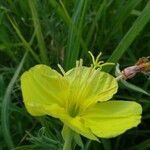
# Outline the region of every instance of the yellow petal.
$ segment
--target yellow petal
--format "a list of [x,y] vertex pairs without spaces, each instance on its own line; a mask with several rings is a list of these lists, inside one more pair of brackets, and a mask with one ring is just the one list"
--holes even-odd
[[[80,117],[76,116],[78,117],[72,117],[67,113],[65,109],[57,109],[56,111],[56,115],[58,115],[60,120],[67,126],[70,128],[74,131],[92,140],[98,140],[94,135],[89,128],[85,127],[84,123],[84,119],[83,121]],[[51,115],[51,108],[48,107],[50,106],[45,106],[45,108],[44,108],[47,113],[47,115]]]
[[50,107],[54,108],[56,105],[59,106],[63,107],[65,105],[69,90],[68,86],[68,82],[57,72],[49,67],[41,64],[42,65],[37,65],[24,73],[23,74],[21,77],[21,87],[23,95],[24,102],[27,109],[31,114],[36,116],[38,115],[42,115],[46,114],[43,109],[44,106],[46,105],[50,105]]
[[84,136],[89,139],[93,140],[97,140],[98,142],[98,140],[94,134],[93,134],[89,128],[85,126],[84,122],[85,121],[81,119],[83,118],[78,117],[72,118],[68,116],[69,117],[61,118],[62,122],[65,122],[63,123],[72,129],[72,130]]
[[104,138],[109,138],[114,137],[121,134],[127,130],[133,127],[135,127],[139,124],[141,120],[141,116],[142,110],[141,105],[135,102],[123,101],[106,101],[108,102],[99,103],[95,104],[95,105],[84,112],[84,114],[82,114],[81,118],[83,118],[87,127],[91,129],[91,130],[96,136]]
[[77,67],[69,71],[65,74],[65,77],[69,82],[71,86],[72,92],[74,96],[74,99],[83,105],[85,105],[82,107],[87,107],[92,104],[97,102],[98,101],[106,101],[108,100],[117,92],[118,86],[117,82],[115,78],[109,74],[101,71],[92,69],[92,67],[85,67],[79,66],[81,67]]
[[101,71],[100,70],[99,74],[96,75],[94,79],[91,83],[91,87],[93,96],[92,98],[89,98],[98,101],[106,101],[112,98],[113,95],[117,92],[118,88],[118,84],[115,78],[109,74]]

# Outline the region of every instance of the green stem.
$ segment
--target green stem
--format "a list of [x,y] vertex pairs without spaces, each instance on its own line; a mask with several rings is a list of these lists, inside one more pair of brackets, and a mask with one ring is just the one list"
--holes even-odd
[[71,150],[72,149],[71,145],[72,145],[73,134],[71,129],[65,126],[63,130],[64,130],[65,134],[64,135],[65,144],[64,142],[63,150]]

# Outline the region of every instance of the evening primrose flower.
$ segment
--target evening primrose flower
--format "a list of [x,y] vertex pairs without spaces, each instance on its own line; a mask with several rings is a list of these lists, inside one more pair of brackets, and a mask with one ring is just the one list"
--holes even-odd
[[[68,127],[67,128],[92,140],[98,140],[97,136],[98,137],[105,138],[109,138],[117,136],[123,133],[130,128],[135,127],[140,123],[142,110],[141,106],[137,103],[132,101],[114,100],[110,100],[117,91],[118,87],[117,81],[114,77],[109,74],[105,72],[101,71],[101,62],[99,64],[98,57],[96,62],[93,57],[94,66],[88,67],[82,65],[82,60],[77,61],[76,67],[66,72],[59,66],[61,70],[62,74],[59,73],[55,70],[45,65],[41,64],[34,66],[30,70],[25,72],[21,77],[21,87],[23,95],[24,103],[29,113],[34,116],[38,116],[49,115],[55,118],[59,118],[64,124],[64,128]],[[65,141],[67,136],[64,136]],[[63,132],[64,135],[66,134]]]

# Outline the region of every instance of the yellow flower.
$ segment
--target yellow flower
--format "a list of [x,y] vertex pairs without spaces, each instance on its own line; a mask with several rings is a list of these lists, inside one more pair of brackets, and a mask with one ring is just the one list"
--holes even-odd
[[33,67],[28,71],[24,72],[21,78],[21,86],[25,105],[28,111],[31,115],[36,116],[49,115],[53,117],[58,118],[68,127],[72,130],[88,138],[93,140],[97,140],[97,137],[106,138],[114,137],[123,133],[127,130],[138,125],[140,123],[142,110],[141,106],[137,102],[118,100],[110,100],[115,93],[117,92],[118,86],[116,79],[111,75],[93,67],[88,67],[82,66],[82,62],[80,60],[76,66],[76,67],[65,73],[62,69],[63,75],[62,75],[53,69],[45,65],[40,64]]

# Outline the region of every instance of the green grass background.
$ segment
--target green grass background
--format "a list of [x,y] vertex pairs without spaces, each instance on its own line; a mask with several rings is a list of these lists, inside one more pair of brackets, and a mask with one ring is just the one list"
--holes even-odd
[[[122,68],[133,64],[141,57],[150,55],[150,0],[0,0],[0,113],[1,117],[0,126],[0,150],[5,150],[9,149],[18,150],[55,150],[62,149],[63,141],[61,134],[62,124],[59,120],[49,117],[40,117],[36,118],[31,116],[26,112],[22,99],[20,88],[20,75],[26,70],[39,63],[46,64],[57,69],[58,62],[64,67],[66,71],[74,66],[77,59],[84,58],[84,65],[90,65],[91,61],[88,53],[89,49],[95,56],[101,51],[103,53],[102,60],[110,62],[119,63]],[[81,150],[150,150],[150,97],[138,92],[138,93],[120,83],[119,90],[115,97],[116,99],[133,100],[141,104],[143,108],[142,123],[136,128],[132,129],[121,135],[115,138],[109,139],[101,139],[101,144],[81,137],[85,146]],[[150,93],[150,81],[145,75],[139,74],[135,78],[128,81]],[[114,75],[115,67],[110,66],[103,69]],[[72,149],[81,149],[77,145]]]

